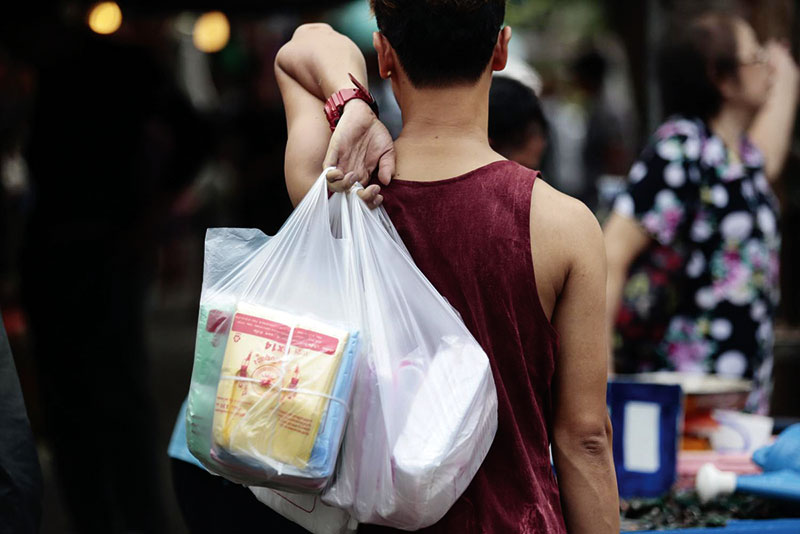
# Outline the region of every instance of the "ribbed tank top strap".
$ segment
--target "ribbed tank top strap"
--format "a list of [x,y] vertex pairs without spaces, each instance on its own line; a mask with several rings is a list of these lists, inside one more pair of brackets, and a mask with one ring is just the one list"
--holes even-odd
[[[513,195],[519,207],[515,211],[515,222],[514,227],[519,234],[519,238],[527,243],[526,250],[531,251],[532,247],[532,241],[536,236],[531,237],[531,208],[534,184],[537,178],[541,178],[541,173],[537,170],[532,170],[519,166],[509,186],[515,188]],[[530,282],[525,286],[529,288],[529,297],[535,304],[535,314],[537,321],[541,323],[544,330],[551,336],[557,346],[558,340],[558,335],[547,316],[541,303],[538,291],[537,281],[532,253],[527,253],[526,258],[526,268],[531,275]]]

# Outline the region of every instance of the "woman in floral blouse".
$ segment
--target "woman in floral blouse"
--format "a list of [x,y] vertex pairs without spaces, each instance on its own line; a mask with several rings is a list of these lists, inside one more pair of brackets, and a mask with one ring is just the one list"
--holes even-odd
[[659,69],[662,98],[669,118],[658,128],[629,173],[627,190],[619,195],[605,229],[609,269],[608,280],[609,319],[616,325],[615,358],[617,372],[664,370],[709,373],[753,379],[754,387],[746,408],[759,413],[767,412],[772,361],[772,323],[778,300],[778,257],[779,253],[778,206],[769,182],[778,175],[788,148],[797,99],[798,71],[787,51],[777,43],[761,48],[751,27],[741,18],[715,13],[703,15],[670,34],[659,55]]

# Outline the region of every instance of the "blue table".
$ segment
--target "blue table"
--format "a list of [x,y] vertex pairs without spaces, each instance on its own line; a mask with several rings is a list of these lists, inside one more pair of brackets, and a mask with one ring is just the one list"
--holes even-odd
[[637,531],[632,534],[640,534],[657,532],[659,534],[751,534],[759,533],[778,534],[800,534],[800,519],[778,519],[774,520],[730,520],[725,527],[707,528],[695,528],[653,531]]

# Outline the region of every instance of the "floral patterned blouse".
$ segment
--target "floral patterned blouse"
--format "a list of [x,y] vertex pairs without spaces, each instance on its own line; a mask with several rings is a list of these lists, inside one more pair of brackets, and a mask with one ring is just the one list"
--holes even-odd
[[630,270],[617,320],[616,353],[617,369],[621,372],[664,370],[715,373],[728,376],[752,378],[755,384],[746,409],[760,413],[767,412],[772,365],[773,315],[778,303],[778,274],[780,237],[777,222],[778,204],[765,177],[762,155],[746,137],[741,139],[741,161],[734,161],[723,143],[701,120],[673,117],[660,126],[629,173],[627,189],[615,199],[614,212],[636,220],[653,239],[647,249],[635,260]]

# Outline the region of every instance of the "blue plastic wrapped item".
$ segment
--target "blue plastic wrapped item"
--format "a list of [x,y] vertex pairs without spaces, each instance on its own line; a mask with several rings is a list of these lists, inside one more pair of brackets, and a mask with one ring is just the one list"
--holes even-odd
[[213,418],[208,415],[218,401],[216,384],[220,381],[220,363],[224,355],[225,339],[229,335],[231,310],[229,305],[210,309],[202,305],[200,314],[196,344],[195,372],[188,402],[187,421],[189,430],[187,437],[190,451],[205,467],[230,479],[253,485],[267,485],[274,487],[318,493],[328,484],[334,472],[339,447],[348,416],[347,401],[350,395],[360,342],[358,332],[351,332],[343,352],[331,393],[320,422],[309,460],[301,470],[294,466],[265,463],[263,458],[240,453],[234,453],[215,443],[212,434]]
[[795,424],[784,430],[774,443],[756,450],[753,455],[753,461],[765,471],[761,475],[737,475],[736,473],[719,471],[713,464],[706,464],[699,470],[696,481],[697,491],[702,501],[707,501],[722,495],[736,491],[787,500],[800,501],[800,424]]
[[[186,439],[189,451],[207,469],[239,483],[255,486],[264,485],[298,491],[318,493],[330,483],[348,416],[350,395],[360,342],[355,313],[349,303],[355,281],[340,268],[323,269],[318,264],[298,262],[289,270],[276,259],[282,255],[281,240],[267,237],[257,229],[209,229],[206,240],[203,293],[198,317],[194,364],[186,411]],[[309,449],[311,455],[295,465],[262,457],[216,443],[213,432],[215,418],[220,416],[219,387],[226,379],[223,373],[226,351],[236,342],[230,332],[236,328],[236,313],[245,301],[258,303],[250,308],[309,324],[339,332],[336,353],[341,355],[333,382],[325,391],[310,391],[301,384],[294,388],[287,374],[296,369],[285,369],[287,376],[266,389],[258,379],[231,372],[235,385],[243,384],[251,390],[279,396],[278,409],[286,405],[282,400],[289,395],[304,395],[318,401],[320,423],[316,429],[308,429],[314,440]],[[310,328],[301,336],[302,325],[298,325],[297,334],[291,339],[284,339],[287,360],[314,357],[314,343],[327,338]],[[269,290],[260,286],[266,281],[271,283]],[[296,280],[305,280],[306,284],[298,285]],[[254,334],[251,341],[262,338]]]
[[358,184],[348,193],[329,195],[324,171],[278,233],[270,239],[257,231],[219,229],[208,232],[194,369],[187,408],[187,441],[193,454],[211,471],[250,486],[258,499],[316,534],[338,534],[353,530],[357,522],[375,523],[415,531],[438,521],[466,489],[487,453],[497,429],[497,398],[489,359],[457,314],[414,264],[383,209],[370,210],[357,195]]
[[[313,447],[308,466],[310,470],[323,473],[326,478],[332,475],[337,457],[336,452],[340,439],[340,433],[347,419],[348,413],[345,405],[333,402],[328,404],[327,412],[323,417],[323,423]],[[360,339],[357,333],[352,333],[350,343],[344,353],[340,370],[333,391],[332,396],[336,398],[349,398],[353,382],[353,377]]]

